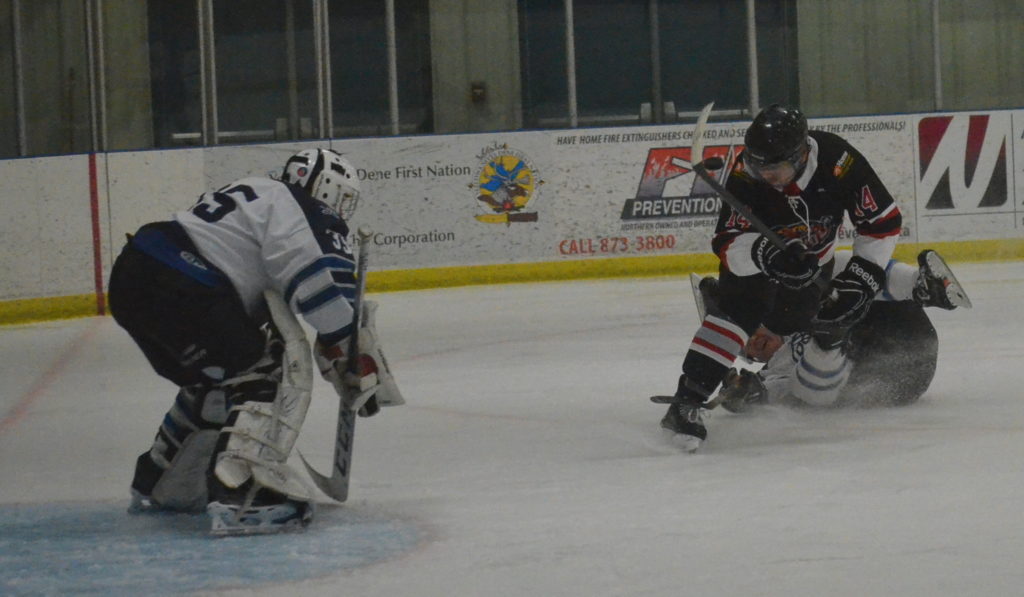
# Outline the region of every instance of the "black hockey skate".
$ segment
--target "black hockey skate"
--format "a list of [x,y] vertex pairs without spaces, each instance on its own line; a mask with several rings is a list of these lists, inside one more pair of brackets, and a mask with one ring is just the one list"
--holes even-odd
[[768,403],[768,392],[761,377],[755,372],[745,369],[740,370],[732,369],[724,377],[717,399],[723,408],[733,413],[742,413],[750,411],[752,407]]
[[959,283],[948,266],[939,254],[933,250],[927,249],[918,254],[919,274],[913,291],[914,301],[925,307],[933,306],[948,310],[954,309],[958,307],[971,308],[972,304],[963,288]]
[[213,498],[207,506],[207,512],[211,518],[211,534],[217,536],[267,534],[302,530],[312,521],[314,510],[314,503],[294,499],[265,488],[254,488],[251,479],[236,490],[230,490],[214,480],[211,487],[211,494]]
[[697,399],[688,397],[681,397],[675,396],[666,414],[661,421],[661,427],[673,433],[671,441],[683,450],[690,452],[697,450],[706,438],[707,430],[704,421],[704,412],[703,403]]

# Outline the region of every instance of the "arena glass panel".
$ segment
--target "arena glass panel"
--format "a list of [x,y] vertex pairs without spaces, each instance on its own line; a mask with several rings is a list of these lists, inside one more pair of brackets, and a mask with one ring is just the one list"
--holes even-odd
[[[18,155],[20,151],[18,144],[17,99],[17,75],[15,69],[15,58],[14,35],[1,35],[0,40],[0,81],[5,82],[0,87],[0,158],[14,157]],[[11,2],[0,2],[0,28],[4,31],[13,32],[13,11]]]
[[[330,40],[331,84],[334,134],[344,136],[390,135],[391,131],[388,79],[387,28],[385,3],[375,0],[357,0],[330,5]],[[429,4],[428,0],[395,0],[396,57],[400,131],[406,134],[433,133]]]
[[528,128],[561,127],[568,126],[568,112],[567,55],[565,33],[565,9],[563,0],[519,0],[519,40],[523,119],[524,126]]
[[202,124],[200,57],[196,4],[195,0],[163,0],[148,3],[148,30],[150,54],[150,67],[153,114],[154,140],[157,147],[170,147],[184,145],[200,145]]
[[312,6],[311,2],[292,2],[288,0],[253,0],[243,2],[214,1],[214,37],[216,51],[218,140],[222,143],[308,138],[314,137],[317,118],[316,77]]

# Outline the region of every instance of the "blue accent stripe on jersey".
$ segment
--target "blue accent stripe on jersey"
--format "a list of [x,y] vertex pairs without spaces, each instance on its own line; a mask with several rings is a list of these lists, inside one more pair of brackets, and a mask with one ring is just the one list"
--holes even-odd
[[354,270],[354,263],[337,255],[327,255],[319,258],[309,265],[301,270],[293,277],[286,290],[284,297],[286,302],[290,303],[292,298],[300,285],[308,279],[325,270],[338,270],[350,272]]
[[[802,386],[812,390],[822,392],[834,389],[845,383],[846,379],[841,376],[832,376],[826,384],[822,384],[816,383],[808,379],[797,370],[796,375],[798,381]],[[830,380],[835,379],[835,381]]]
[[354,328],[353,324],[350,323],[334,331],[326,334],[319,334],[318,341],[325,346],[330,346],[350,336]]
[[300,311],[305,314],[315,310],[324,305],[340,297],[346,299],[350,304],[354,293],[354,289],[335,286],[330,286],[315,294],[305,301],[300,300],[297,304]]
[[801,360],[798,366],[798,373],[801,369],[819,378],[831,378],[840,374],[844,371],[847,364],[846,361],[842,362],[839,368],[837,369],[824,370],[817,366],[811,364],[806,360]]

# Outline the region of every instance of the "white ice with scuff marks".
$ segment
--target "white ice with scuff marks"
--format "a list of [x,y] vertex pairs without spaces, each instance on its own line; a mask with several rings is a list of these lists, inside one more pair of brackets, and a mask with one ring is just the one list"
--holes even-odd
[[[417,537],[403,550],[366,565],[344,565],[306,580],[240,581],[236,570],[222,583],[214,572],[197,585],[204,594],[318,596],[327,594],[434,597],[465,596],[759,595],[776,596],[948,595],[999,596],[1018,594],[1024,584],[1024,347],[1024,264],[953,264],[976,307],[972,310],[929,311],[941,337],[938,372],[929,392],[912,408],[819,413],[772,409],[754,418],[713,411],[707,445],[696,455],[677,454],[662,441],[658,425],[664,407],[648,403],[648,395],[672,392],[683,356],[697,324],[686,278],[547,283],[380,294],[379,332],[408,404],[357,422],[351,501],[341,510],[389,521]],[[149,371],[140,353],[110,318],[95,318],[0,329],[0,512],[17,504],[123,508],[135,457],[148,446],[175,389]],[[328,467],[335,403],[329,387],[318,379],[308,420],[297,446],[323,471]],[[270,559],[293,558],[305,565],[331,563],[311,542]],[[145,568],[162,565],[159,556],[139,554],[135,582],[145,582]],[[99,574],[81,586],[102,594],[116,579]],[[12,571],[0,566],[0,588],[12,586]],[[231,548],[209,554],[232,567]],[[0,538],[0,565],[15,554]],[[55,538],[72,527],[52,529]]]

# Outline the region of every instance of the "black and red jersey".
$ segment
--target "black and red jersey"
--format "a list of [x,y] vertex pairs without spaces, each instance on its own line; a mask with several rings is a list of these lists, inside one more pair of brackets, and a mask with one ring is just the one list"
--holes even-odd
[[[725,187],[770,228],[785,239],[799,238],[823,265],[832,259],[838,242],[838,234],[847,216],[856,233],[853,244],[853,253],[886,268],[901,231],[902,216],[893,198],[863,155],[841,137],[824,131],[810,131],[809,136],[809,154],[806,167],[798,178],[783,188],[776,188],[758,180],[745,171],[741,159],[737,159]],[[751,246],[760,234],[739,213],[723,202],[712,243],[713,250],[728,270],[740,277],[761,273],[751,257]]]

